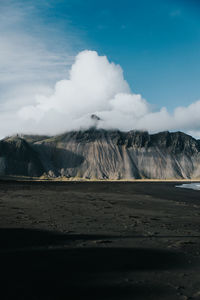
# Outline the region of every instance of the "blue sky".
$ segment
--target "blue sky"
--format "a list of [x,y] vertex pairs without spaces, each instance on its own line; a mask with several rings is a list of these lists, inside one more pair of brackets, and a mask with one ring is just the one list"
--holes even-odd
[[[197,1],[158,1],[140,0],[142,1],[124,0],[115,1],[109,0],[96,1],[92,0],[75,0],[55,1],[51,1],[33,1],[32,4],[35,8],[35,20],[39,20],[43,25],[49,27],[47,31],[43,31],[44,35],[49,36],[49,47],[55,47],[55,45],[51,45],[51,40],[59,40],[59,34],[61,43],[56,45],[59,47],[66,47],[64,39],[69,35],[74,36],[71,41],[67,39],[67,44],[71,43],[70,47],[73,53],[86,49],[91,49],[95,50],[102,55],[106,55],[112,61],[121,65],[124,71],[124,75],[131,87],[134,91],[142,94],[149,102],[158,107],[165,106],[170,110],[179,105],[186,105],[200,98],[200,87],[199,83],[200,73],[200,7]],[[36,30],[33,18],[28,26],[29,30]],[[53,26],[56,26],[57,30],[52,36]],[[25,6],[32,1],[21,1]]]
[[[0,9],[0,112],[5,112],[5,118],[12,118],[7,112],[14,111],[24,105],[32,104],[35,100],[35,94],[41,94],[50,95],[56,82],[63,79],[68,78],[68,73],[76,55],[81,51],[88,49],[97,51],[99,55],[106,55],[109,61],[120,65],[123,70],[125,79],[128,83],[133,93],[139,93],[146,99],[153,110],[158,111],[164,106],[171,115],[177,107],[189,105],[200,99],[200,6],[199,1],[190,0],[142,0],[138,1],[132,0],[97,0],[1,0]],[[193,126],[187,125],[187,130],[197,130],[197,125]],[[174,129],[183,129],[178,127]]]

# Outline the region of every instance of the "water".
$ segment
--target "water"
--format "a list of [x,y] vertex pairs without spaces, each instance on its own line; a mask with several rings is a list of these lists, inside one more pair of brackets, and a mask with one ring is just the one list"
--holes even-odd
[[181,188],[185,188],[189,189],[198,190],[200,191],[200,183],[189,183],[191,184],[186,184],[178,185],[175,187]]

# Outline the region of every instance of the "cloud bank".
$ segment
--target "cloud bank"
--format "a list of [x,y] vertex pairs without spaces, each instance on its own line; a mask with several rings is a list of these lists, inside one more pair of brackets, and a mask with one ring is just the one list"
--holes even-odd
[[[3,113],[11,113],[26,105],[35,103],[35,94],[42,94],[49,95],[52,91],[55,82],[67,76],[68,71],[74,58],[73,41],[78,39],[71,29],[65,31],[65,36],[59,26],[51,23],[45,24],[42,21],[39,8],[35,3],[39,1],[34,1],[34,3],[21,1],[5,0],[1,0],[0,3],[0,116],[4,119]],[[0,136],[5,133],[0,131]],[[12,128],[8,128],[9,133]]]
[[[97,52],[85,50],[79,53],[71,67],[68,79],[58,81],[55,85],[54,90],[47,95],[42,93],[35,96],[35,102],[31,105],[24,105],[15,113],[5,112],[0,115],[4,125],[1,129],[1,135],[17,133],[28,133],[47,134],[52,135],[71,130],[86,129],[92,126],[96,123],[98,128],[111,129],[118,129],[126,131],[135,129],[144,130],[151,132],[156,132],[166,130],[180,130],[192,134],[197,137],[200,136],[200,101],[196,101],[187,107],[178,107],[170,114],[164,106],[158,111],[152,111],[151,106],[141,95],[132,93],[129,86],[124,78],[122,68],[118,65],[109,62],[106,56],[99,56]],[[102,120],[98,121],[91,118],[92,113],[96,115]]]

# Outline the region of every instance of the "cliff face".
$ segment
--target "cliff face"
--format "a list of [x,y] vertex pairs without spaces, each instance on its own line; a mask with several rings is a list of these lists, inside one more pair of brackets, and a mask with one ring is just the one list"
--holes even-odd
[[33,176],[33,172],[38,177],[44,172],[51,177],[63,176],[70,177],[77,177],[95,179],[122,179],[145,178],[169,179],[194,178],[200,178],[200,142],[189,136],[180,132],[172,133],[166,132],[150,135],[146,132],[131,131],[126,133],[118,131],[111,131],[90,129],[86,131],[76,131],[53,137],[34,137],[24,136],[20,140],[21,146],[17,147],[17,138],[13,138],[14,144],[8,146],[9,152],[3,148],[5,143],[11,143],[7,140],[0,141],[0,172],[7,174],[17,174]]
[[23,139],[18,137],[11,137],[0,141],[0,175],[12,175],[35,176],[40,176],[43,174],[44,170],[43,166],[37,152]]

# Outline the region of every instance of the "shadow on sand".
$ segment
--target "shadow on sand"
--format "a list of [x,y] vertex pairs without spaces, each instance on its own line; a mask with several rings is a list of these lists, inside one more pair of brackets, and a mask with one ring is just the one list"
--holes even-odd
[[[100,300],[113,299],[162,299],[162,295],[169,292],[162,283],[157,285],[138,283],[133,272],[149,272],[150,278],[152,271],[179,269],[186,265],[184,257],[177,252],[140,248],[131,248],[99,247],[89,248],[81,247],[77,248],[63,247],[63,243],[78,240],[96,240],[104,238],[106,236],[58,234],[38,230],[20,229],[0,229],[0,257],[1,273],[2,277],[1,282],[2,287],[1,291],[6,291],[6,295],[3,299],[12,299],[47,300],[53,299],[57,300],[62,299],[96,299]],[[132,278],[132,282],[123,280],[126,278]],[[55,247],[47,247],[50,245]]]

